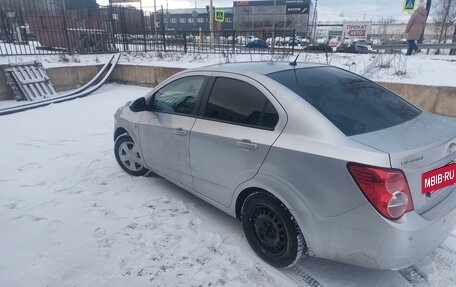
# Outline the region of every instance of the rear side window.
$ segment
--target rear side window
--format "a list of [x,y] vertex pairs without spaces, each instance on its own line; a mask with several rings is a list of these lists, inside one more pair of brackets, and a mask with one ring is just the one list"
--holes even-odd
[[243,81],[234,79],[219,77],[215,81],[204,112],[204,117],[208,119],[255,127],[270,129],[274,128],[278,121],[278,113],[274,107],[263,93],[253,86]]
[[269,74],[268,76],[293,91],[313,106],[337,127],[347,136],[371,132],[397,125],[417,117],[421,111],[398,96],[377,84],[366,80],[361,77],[338,68],[330,67],[318,67],[302,69],[290,70]]

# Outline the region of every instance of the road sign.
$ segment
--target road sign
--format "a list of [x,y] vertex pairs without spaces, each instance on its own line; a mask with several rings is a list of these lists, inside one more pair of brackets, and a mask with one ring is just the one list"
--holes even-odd
[[415,7],[418,1],[416,0],[404,0],[403,7],[403,11],[406,12],[413,12],[415,9]]
[[220,10],[215,10],[215,14],[214,21],[219,22],[224,22],[225,15],[224,11]]

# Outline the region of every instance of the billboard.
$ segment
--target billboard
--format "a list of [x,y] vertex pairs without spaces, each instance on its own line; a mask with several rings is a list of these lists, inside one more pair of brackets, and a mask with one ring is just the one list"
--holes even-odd
[[367,35],[371,34],[372,21],[351,21],[349,22],[344,22],[343,25],[343,30],[342,34],[343,38],[358,39],[367,39]]
[[305,5],[299,4],[298,5],[294,4],[287,4],[286,7],[286,14],[309,14],[309,5]]

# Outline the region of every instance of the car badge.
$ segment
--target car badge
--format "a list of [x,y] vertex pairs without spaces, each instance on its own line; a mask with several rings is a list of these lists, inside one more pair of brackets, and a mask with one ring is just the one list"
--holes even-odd
[[456,152],[456,143],[452,143],[448,148],[447,150],[448,154],[450,154]]

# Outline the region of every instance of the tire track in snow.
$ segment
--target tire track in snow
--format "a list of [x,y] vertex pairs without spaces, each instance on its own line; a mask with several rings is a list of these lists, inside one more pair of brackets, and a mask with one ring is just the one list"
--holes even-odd
[[318,280],[308,273],[308,271],[303,267],[298,265],[299,263],[296,266],[286,269],[282,272],[285,274],[292,280],[300,286],[321,287],[323,286]]

